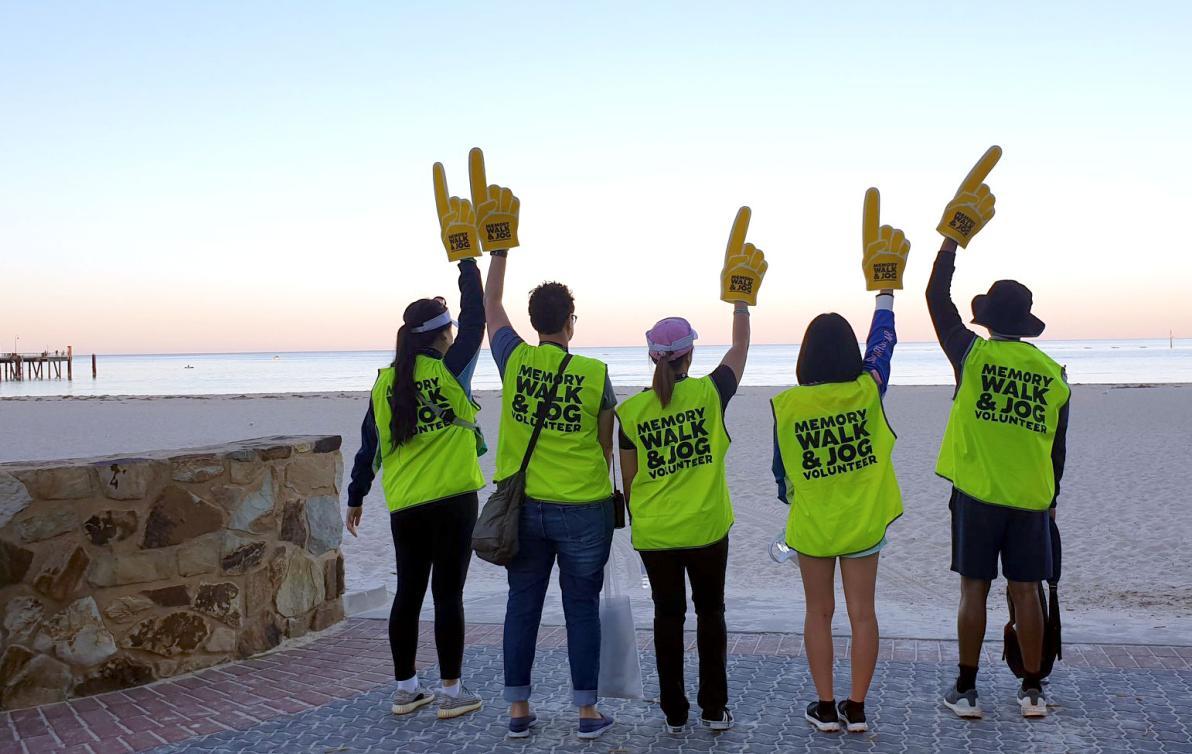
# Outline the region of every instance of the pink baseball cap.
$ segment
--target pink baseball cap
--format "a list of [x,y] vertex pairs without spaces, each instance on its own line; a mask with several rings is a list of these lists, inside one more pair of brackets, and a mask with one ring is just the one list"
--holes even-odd
[[686,319],[679,317],[671,317],[660,320],[646,334],[647,343],[651,359],[656,363],[663,360],[674,361],[691,352],[698,334]]

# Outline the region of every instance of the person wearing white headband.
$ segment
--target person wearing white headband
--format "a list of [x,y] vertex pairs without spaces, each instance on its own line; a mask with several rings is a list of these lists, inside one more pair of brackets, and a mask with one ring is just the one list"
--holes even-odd
[[[389,637],[398,688],[390,706],[393,714],[408,714],[438,699],[438,718],[452,718],[480,709],[483,701],[460,683],[465,625],[462,594],[471,557],[471,536],[478,514],[477,491],[485,485],[477,457],[486,450],[475,419],[479,408],[471,399],[470,381],[485,331],[482,282],[475,259],[459,261],[460,323],[456,323],[442,298],[416,300],[405,309],[392,365],[379,371],[362,427],[362,442],[352,468],[346,523],[349,532],[356,537],[365,499],[379,469],[396,554],[397,587],[390,616]],[[421,607],[429,582],[435,606],[435,636],[442,687],[436,695],[421,686],[415,668]]]
[[619,443],[624,488],[632,523],[632,541],[641,556],[651,584],[655,612],[654,631],[661,706],[667,731],[676,735],[685,729],[690,709],[683,678],[686,579],[690,579],[696,615],[701,723],[712,730],[728,730],[734,723],[728,706],[727,643],[724,596],[729,532],[734,519],[726,478],[725,458],[730,442],[724,419],[725,408],[735,393],[746,364],[750,340],[749,307],[744,303],[735,303],[732,321],[732,345],[717,368],[705,377],[689,378],[697,333],[685,318],[664,318],[646,333],[647,349],[655,367],[652,387],[625,401],[616,412],[620,423]]

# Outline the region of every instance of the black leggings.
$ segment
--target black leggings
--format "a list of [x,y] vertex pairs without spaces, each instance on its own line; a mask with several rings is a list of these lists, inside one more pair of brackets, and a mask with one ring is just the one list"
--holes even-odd
[[389,637],[396,680],[404,680],[414,676],[419,630],[419,617],[429,580],[434,603],[434,630],[441,679],[460,678],[464,643],[465,621],[462,594],[471,557],[471,537],[477,517],[478,499],[476,491],[391,513],[391,528],[396,553],[397,587],[389,622]]

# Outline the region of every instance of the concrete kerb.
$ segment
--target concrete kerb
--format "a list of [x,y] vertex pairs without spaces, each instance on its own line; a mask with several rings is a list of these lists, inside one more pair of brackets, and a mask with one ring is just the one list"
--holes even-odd
[[[346,617],[388,618],[388,609],[392,599],[392,595],[384,585],[345,593],[342,598]],[[383,616],[374,614],[383,608],[385,612]]]

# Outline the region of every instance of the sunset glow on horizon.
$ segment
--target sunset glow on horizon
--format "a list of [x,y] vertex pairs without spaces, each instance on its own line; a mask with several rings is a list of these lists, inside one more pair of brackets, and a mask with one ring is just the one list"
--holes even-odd
[[728,342],[731,307],[718,301],[719,272],[730,224],[740,204],[753,209],[750,237],[771,264],[753,318],[756,343],[795,343],[815,313],[839,310],[861,331],[873,306],[860,271],[862,196],[870,184],[882,189],[882,219],[905,229],[913,249],[896,307],[901,341],[932,340],[923,292],[940,239],[934,228],[962,176],[991,143],[1006,153],[987,180],[997,196],[997,216],[959,256],[953,296],[967,320],[969,299],[1003,277],[1031,286],[1048,339],[1192,338],[1192,267],[1186,223],[1192,201],[1192,99],[1192,55],[1185,41],[1192,5],[1168,3],[1116,8],[1073,3],[1011,3],[968,9],[963,24],[934,4],[835,6],[778,3],[749,9],[687,3],[601,6],[452,4],[243,6],[235,3],[82,5],[49,2],[0,8],[0,351],[75,348],[77,353],[387,350],[409,300],[443,294],[457,310],[456,272],[441,248],[431,189],[431,164],[442,160],[453,193],[467,195],[467,149],[483,146],[490,178],[521,197],[521,247],[511,252],[505,301],[517,327],[529,334],[524,296],[543,279],[569,283],[577,298],[577,346],[639,345],[644,331],[661,316],[685,315],[709,344]]

